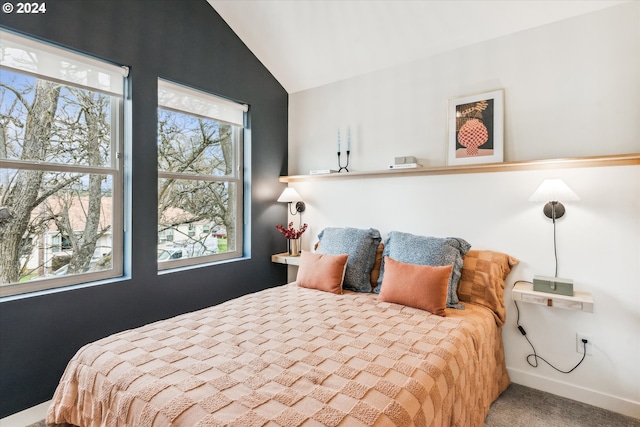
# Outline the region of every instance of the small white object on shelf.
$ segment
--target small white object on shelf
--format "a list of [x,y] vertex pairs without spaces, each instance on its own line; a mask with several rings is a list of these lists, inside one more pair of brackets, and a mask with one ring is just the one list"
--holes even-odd
[[594,301],[590,293],[582,291],[574,291],[574,296],[570,296],[541,292],[533,291],[533,284],[521,282],[513,286],[512,295],[513,300],[566,309],[588,312],[593,312]]
[[299,266],[300,264],[300,256],[290,256],[288,252],[283,252],[285,253],[274,254],[271,258],[272,262],[290,265]]
[[310,171],[310,175],[320,175],[325,174],[338,173],[338,171],[333,169],[319,169],[317,170],[312,170]]
[[404,164],[397,164],[389,165],[389,169],[408,169],[421,168],[422,166],[421,164],[413,163],[406,163]]
[[398,157],[394,157],[394,164],[402,164],[417,163],[416,158],[415,156],[402,156]]

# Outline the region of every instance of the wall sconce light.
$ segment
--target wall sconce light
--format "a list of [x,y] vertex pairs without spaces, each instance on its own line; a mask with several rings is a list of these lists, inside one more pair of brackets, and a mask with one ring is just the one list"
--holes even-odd
[[553,179],[545,179],[542,183],[529,199],[529,201],[536,202],[546,202],[543,211],[548,218],[552,219],[554,223],[556,219],[561,218],[565,212],[565,207],[559,200],[570,201],[580,200],[578,196],[560,179],[555,178]]
[[[529,201],[536,202],[546,202],[543,211],[545,215],[553,221],[553,239],[555,263],[555,277],[558,278],[558,264],[556,234],[556,220],[564,215],[565,211],[565,206],[558,200],[573,201],[579,200],[579,197],[560,179],[545,179],[542,183],[529,199]],[[536,279],[534,277],[534,291]]]
[[[287,187],[276,201],[281,202],[285,202],[289,204],[289,210],[291,215],[295,215],[299,212],[303,212],[306,208],[306,206],[301,197],[293,187]],[[291,210],[292,205],[295,201],[295,211]]]

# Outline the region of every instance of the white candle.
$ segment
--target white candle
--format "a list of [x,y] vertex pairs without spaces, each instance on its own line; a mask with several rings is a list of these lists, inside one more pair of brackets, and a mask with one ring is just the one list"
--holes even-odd
[[340,137],[340,132],[338,128],[337,135],[337,149],[338,153],[341,152]]
[[348,136],[347,147],[347,151],[350,151],[351,138],[350,137],[350,128],[348,128]]

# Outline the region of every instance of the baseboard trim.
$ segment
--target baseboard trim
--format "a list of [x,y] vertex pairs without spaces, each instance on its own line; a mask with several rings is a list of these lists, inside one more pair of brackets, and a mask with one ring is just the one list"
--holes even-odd
[[1,419],[0,420],[0,426],[5,427],[23,427],[37,422],[41,420],[45,419],[48,408],[52,400],[50,400]]
[[560,381],[554,380],[511,368],[507,368],[509,374],[512,382],[549,393],[557,395],[632,417],[640,419],[640,402],[636,402],[626,399]]

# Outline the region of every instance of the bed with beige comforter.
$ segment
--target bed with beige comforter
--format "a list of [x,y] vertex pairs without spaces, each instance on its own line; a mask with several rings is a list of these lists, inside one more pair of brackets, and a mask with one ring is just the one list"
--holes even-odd
[[491,309],[467,302],[464,310],[446,309],[446,318],[399,304],[378,302],[376,294],[345,291],[338,295],[288,284],[244,296],[215,306],[113,335],[82,347],[70,362],[60,382],[47,416],[47,423],[83,426],[391,426],[482,426],[490,405],[508,385],[501,332]]

